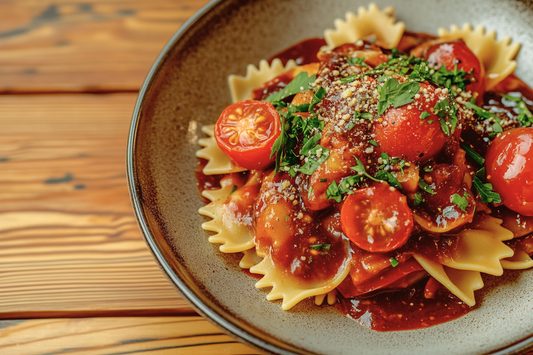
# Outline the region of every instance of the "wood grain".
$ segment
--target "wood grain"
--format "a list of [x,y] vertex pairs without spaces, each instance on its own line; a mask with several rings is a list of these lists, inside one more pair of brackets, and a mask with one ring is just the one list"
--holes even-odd
[[135,94],[84,95],[44,95],[0,96],[0,240],[0,319],[34,316],[60,316],[62,312],[69,312],[70,316],[103,315],[110,311],[139,312],[152,311],[156,314],[192,314],[192,310],[170,285],[156,265],[141,236],[130,204],[125,173],[125,152],[131,112],[136,98]]
[[0,93],[40,92],[127,91],[137,91],[150,67],[166,43],[184,22],[208,1],[206,0],[160,0],[156,1],[134,0],[64,0],[49,1],[18,0],[0,0]]
[[104,318],[56,319],[0,321],[0,354],[69,354],[78,355],[89,354],[93,355],[147,353],[160,355],[169,354],[196,354],[200,355],[217,354],[260,354],[258,352],[224,334],[214,326],[201,317],[149,317],[145,318]]

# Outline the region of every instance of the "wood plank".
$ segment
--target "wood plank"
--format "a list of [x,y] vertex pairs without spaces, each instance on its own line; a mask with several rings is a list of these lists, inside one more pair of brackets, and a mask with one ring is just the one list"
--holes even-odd
[[176,30],[208,0],[156,0],[152,1],[136,0],[46,0],[42,1],[26,0],[0,0],[0,93],[42,92],[117,91],[135,91],[139,89],[152,63]]
[[125,170],[125,153],[131,113],[136,98],[135,94],[83,95],[44,95],[0,96],[0,251],[0,318],[61,316],[61,312],[73,312],[69,316],[104,315],[108,312],[122,311],[126,314],[190,314],[194,311],[174,290],[157,266],[143,240],[134,217],[128,194]]
[[223,354],[260,354],[260,353],[226,335],[206,320],[200,317],[148,317],[144,318],[97,318],[24,320],[0,321],[0,354],[55,354],[64,353],[76,355],[90,354],[94,355],[144,353],[163,355],[168,354],[196,354],[200,355]]

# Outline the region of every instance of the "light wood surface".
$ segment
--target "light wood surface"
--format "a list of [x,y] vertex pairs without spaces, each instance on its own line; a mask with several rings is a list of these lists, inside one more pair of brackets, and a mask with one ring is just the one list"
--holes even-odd
[[151,65],[165,44],[184,21],[205,4],[207,0],[60,0],[54,1],[0,0],[0,354],[128,354],[132,353],[175,354],[253,354],[257,352],[231,338],[195,313],[170,285],[157,266],[143,240],[133,214],[127,190],[125,170],[125,150],[130,121],[137,93]]
[[131,113],[137,96],[133,94],[113,94],[103,95],[79,94],[75,95],[48,95],[0,96],[0,136],[1,148],[0,201],[0,315],[5,314],[11,318],[31,312],[135,310],[180,310],[189,314],[193,311],[178,295],[157,267],[140,234],[129,200],[125,174],[125,150]]
[[143,353],[162,355],[167,354],[194,354],[198,355],[217,354],[259,354],[258,352],[240,343],[223,333],[217,328],[200,317],[146,317],[138,318],[41,319],[35,320],[0,321],[0,354],[65,354],[81,355],[86,354],[97,355]]
[[62,91],[137,91],[155,58],[180,25],[198,10],[207,0],[61,0],[54,1],[15,0],[2,0],[0,4],[0,93],[12,93]]

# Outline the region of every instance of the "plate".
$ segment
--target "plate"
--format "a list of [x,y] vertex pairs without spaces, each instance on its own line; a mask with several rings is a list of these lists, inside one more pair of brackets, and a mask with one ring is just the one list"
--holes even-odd
[[[201,126],[215,122],[222,110],[231,103],[227,80],[229,74],[245,75],[247,63],[254,64],[304,39],[322,36],[325,29],[332,28],[335,19],[369,4],[365,1],[267,0],[229,0],[210,2],[183,25],[164,48],[151,69],[141,89],[133,116],[127,150],[127,174],[133,206],[143,235],[161,269],[182,296],[190,302],[197,311],[229,334],[266,353],[293,354],[410,354],[417,353],[450,354],[507,353],[523,351],[533,345],[533,272],[507,272],[499,279],[484,278],[487,286],[482,293],[476,292],[479,308],[456,320],[426,329],[383,333],[370,330],[341,314],[332,307],[315,308],[310,302],[303,302],[289,311],[281,311],[280,302],[266,302],[266,291],[254,289],[255,279],[243,273],[238,266],[238,256],[220,254],[217,245],[209,244],[207,233],[200,228],[205,219],[197,213],[203,202],[197,191],[195,176],[197,141],[202,135]],[[533,43],[533,8],[525,1],[477,0],[467,2],[454,0],[375,1],[379,8],[393,5],[397,19],[404,22],[408,30],[436,34],[438,28],[467,22],[495,30],[499,39],[507,35],[522,45],[518,58],[517,76],[533,86]]]

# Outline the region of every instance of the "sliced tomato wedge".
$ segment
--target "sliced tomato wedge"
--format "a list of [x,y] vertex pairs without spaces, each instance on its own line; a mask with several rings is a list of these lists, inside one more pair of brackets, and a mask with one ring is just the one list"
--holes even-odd
[[383,182],[368,188],[358,190],[346,199],[341,210],[341,224],[344,234],[359,248],[372,252],[385,252],[394,250],[405,244],[409,237],[413,227],[413,219],[411,210],[408,206],[406,197],[387,183]]
[[245,100],[233,104],[227,107],[222,113],[215,126],[215,138],[220,148],[234,161],[239,165],[250,170],[257,169],[263,169],[269,165],[274,161],[274,157],[270,158],[272,147],[275,141],[281,132],[279,115],[273,105],[269,102],[252,100]]

